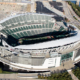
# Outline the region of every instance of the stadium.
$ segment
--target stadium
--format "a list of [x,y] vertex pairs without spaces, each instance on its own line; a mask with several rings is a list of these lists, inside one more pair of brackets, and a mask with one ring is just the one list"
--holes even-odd
[[24,13],[22,14],[18,14],[12,15],[0,21],[0,30],[1,38],[0,55],[0,61],[7,65],[9,65],[9,68],[13,70],[16,69],[26,70],[31,71],[46,71],[52,68],[60,67],[62,63],[63,63],[69,60],[73,61],[73,62],[78,60],[80,55],[77,52],[79,48],[80,40],[80,32],[77,27],[71,24],[68,24],[64,22],[62,23],[65,25],[61,25],[58,23],[56,21],[53,17],[53,15],[44,14],[34,13]]

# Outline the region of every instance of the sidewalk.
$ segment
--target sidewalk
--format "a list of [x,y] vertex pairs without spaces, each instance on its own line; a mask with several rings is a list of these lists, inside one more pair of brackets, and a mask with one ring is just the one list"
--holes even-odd
[[73,80],[79,80],[72,72],[71,70],[68,70],[68,72],[71,76]]
[[30,73],[30,75],[26,73],[27,74],[18,73],[20,74],[0,74],[0,80],[46,80],[44,79],[37,79],[39,78],[34,76],[37,76],[37,72],[36,74],[32,74],[32,76]]
[[[62,65],[58,66],[60,67],[50,68],[49,67],[50,71],[54,71],[52,72],[59,70],[65,70],[63,69],[68,70],[74,67],[74,65],[72,61],[73,60],[69,60],[67,61],[66,61],[60,64]],[[64,67],[63,65],[64,63]]]

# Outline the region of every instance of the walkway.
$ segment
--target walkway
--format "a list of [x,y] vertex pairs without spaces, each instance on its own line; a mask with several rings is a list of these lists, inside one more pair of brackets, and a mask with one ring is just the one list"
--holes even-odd
[[61,70],[65,70],[63,69],[67,70],[70,69],[74,67],[73,61],[71,60],[67,60],[69,61],[66,61],[62,63],[61,64],[59,67],[53,67],[55,68],[51,67],[53,68],[49,68],[49,70],[55,72],[53,71]]
[[[0,74],[0,79],[4,79],[15,80],[47,80],[45,79],[38,79],[37,73],[32,73],[34,74],[30,73],[20,73],[16,74]],[[79,80],[72,72],[71,70],[68,70],[68,72],[71,76],[73,80]],[[47,74],[46,72],[45,74]],[[48,72],[48,74],[49,74],[49,73]]]
[[[20,73],[18,74],[0,74],[0,80],[46,80],[44,79],[38,79],[38,78],[37,73],[33,74],[35,73],[31,74],[28,73],[29,74],[25,73]],[[35,77],[36,75],[37,77]]]
[[79,80],[72,72],[71,70],[68,70],[68,72],[71,76],[73,80]]

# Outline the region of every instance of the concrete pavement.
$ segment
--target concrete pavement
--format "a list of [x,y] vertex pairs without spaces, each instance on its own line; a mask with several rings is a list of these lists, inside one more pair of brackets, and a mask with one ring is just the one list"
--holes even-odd
[[62,12],[57,9],[53,7],[49,4],[49,1],[43,1],[43,5],[48,9],[53,12],[56,13],[56,14],[61,16],[64,17],[64,16],[63,12]]
[[[0,74],[0,80],[46,80],[44,79],[38,79],[38,78],[37,73],[32,73],[34,74],[30,73],[31,74],[27,73],[29,74],[25,73],[19,73],[17,74]],[[36,75],[37,77],[35,77]]]
[[[63,1],[62,0],[63,7],[65,14],[65,16],[71,21],[67,23],[73,24],[77,26],[80,26],[80,22],[78,21],[79,19],[79,18],[75,13],[67,2]],[[78,20],[74,19],[73,15],[74,16],[75,14],[75,16]]]
[[68,6],[70,10],[72,15],[75,16],[79,21],[80,19],[80,17],[75,13],[70,5]]
[[[53,12],[62,16],[62,17],[65,16],[66,17],[71,21],[68,23],[73,24],[77,26],[80,26],[80,21],[79,23],[78,19],[79,21],[80,19],[75,13],[72,9],[70,5],[64,1],[62,1],[63,7],[65,14],[64,14],[60,11],[56,9],[53,7],[51,7],[48,1],[43,1],[43,5],[48,9]],[[75,16],[78,20],[75,19],[74,18],[73,16]]]
[[71,76],[73,80],[79,80],[72,72],[71,70],[68,70],[68,72]]

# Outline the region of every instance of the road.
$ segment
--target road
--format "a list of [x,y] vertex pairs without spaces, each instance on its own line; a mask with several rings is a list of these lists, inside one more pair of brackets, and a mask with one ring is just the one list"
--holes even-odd
[[[69,23],[77,26],[80,26],[80,22],[78,21],[79,19],[80,21],[80,19],[75,13],[72,9],[70,5],[68,5],[68,3],[64,1],[62,1],[63,7],[65,14],[64,14],[60,11],[50,6],[49,2],[47,1],[43,1],[43,4],[45,7],[53,12],[55,12],[57,14],[61,15],[63,18],[63,15],[69,19],[71,21],[67,23]],[[73,16],[75,16],[78,20],[77,21]]]
[[77,26],[80,26],[80,22],[78,20],[74,19],[73,15],[74,16],[75,14],[75,17],[79,19],[79,18],[75,13],[74,14],[72,9],[68,4],[68,2],[67,4],[64,0],[62,3],[63,3],[63,8],[65,13],[65,17],[66,17],[71,21],[69,23],[73,24]]

